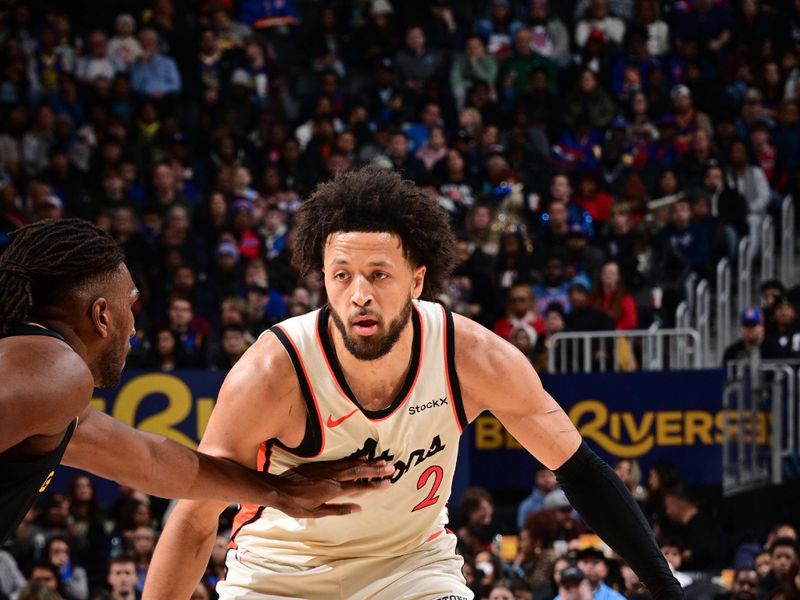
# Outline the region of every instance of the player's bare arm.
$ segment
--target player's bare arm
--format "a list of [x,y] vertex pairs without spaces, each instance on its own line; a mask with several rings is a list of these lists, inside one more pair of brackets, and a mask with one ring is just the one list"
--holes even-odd
[[456,364],[467,418],[471,423],[484,409],[492,412],[518,441],[541,462],[550,469],[556,469],[575,453],[581,442],[580,435],[564,411],[544,389],[538,376],[528,360],[508,342],[474,322],[458,315],[454,315],[456,334]]
[[[0,453],[10,452],[16,457],[23,459],[48,452],[59,445],[69,424],[83,409],[91,398],[94,385],[92,376],[84,361],[65,344],[50,338],[27,338],[23,344],[15,340],[8,340],[0,344],[0,372],[12,374],[0,388],[0,411],[4,415],[0,422]],[[31,369],[29,365],[39,365],[38,369]]]
[[[255,468],[259,444],[265,439],[276,438],[289,447],[298,445],[303,437],[307,415],[294,371],[284,349],[272,334],[266,334],[249,349],[226,377],[199,449],[205,453]],[[189,598],[206,565],[217,530],[217,518],[226,504],[185,500],[178,503],[164,529],[153,558],[143,597],[147,600]],[[286,484],[287,502],[294,503],[300,516],[323,516],[327,514],[345,514],[357,508],[352,504],[335,505],[327,504],[327,500],[342,493],[383,487],[386,483],[367,483],[353,480],[379,476],[365,470],[362,462],[356,460],[347,462],[307,464],[282,477],[268,476]],[[307,490],[318,495],[298,500],[297,490]],[[177,574],[171,566],[178,563],[183,566]],[[383,467],[383,474],[391,474],[393,467]],[[194,548],[194,552],[187,557],[185,548]],[[322,479],[308,479],[309,473]]]
[[[291,394],[281,389],[274,397],[269,383],[263,384],[263,365],[257,360],[251,360],[233,375],[239,383],[233,382],[228,387],[234,390],[225,397],[235,397],[237,406],[227,411],[218,409],[214,413],[226,413],[231,417],[225,423],[223,437],[210,447],[214,456],[192,451],[164,437],[136,430],[89,406],[84,410],[63,462],[134,487],[153,495],[172,498],[213,499],[226,503],[246,503],[272,506],[295,516],[310,517],[353,510],[353,506],[323,507],[325,501],[348,490],[377,485],[351,481],[348,477],[380,477],[385,474],[382,468],[359,464],[336,464],[325,474],[319,467],[313,472],[295,474],[282,478],[255,473],[255,457],[263,433],[279,432],[288,440],[292,440],[292,424],[303,417],[292,404]],[[221,406],[227,407],[234,402],[224,400],[220,394]],[[214,427],[220,421],[212,416]]]
[[581,437],[565,413],[545,390],[529,361],[513,346],[479,325],[462,317],[455,317],[455,360],[467,419],[472,422],[483,410],[490,410],[517,440],[543,464],[554,471],[570,501],[589,525],[634,569],[655,599],[684,598],[680,586],[673,576],[656,543],[646,520],[617,475],[581,441]]

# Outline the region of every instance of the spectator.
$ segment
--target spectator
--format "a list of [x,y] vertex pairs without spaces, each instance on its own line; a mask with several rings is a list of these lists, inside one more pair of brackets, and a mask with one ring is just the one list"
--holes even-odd
[[646,27],[648,35],[647,48],[650,54],[657,57],[666,54],[669,49],[669,27],[666,22],[661,19],[661,9],[657,0],[639,0],[634,3],[634,24]]
[[540,315],[544,315],[545,310],[551,302],[558,302],[567,311],[569,307],[568,293],[569,283],[566,279],[565,267],[563,258],[558,255],[552,255],[544,259],[543,278],[542,282],[533,286],[533,293],[536,300],[536,312]]
[[763,313],[759,308],[749,308],[742,312],[740,319],[741,326],[740,331],[740,339],[726,348],[723,357],[723,366],[730,361],[749,359],[752,352],[759,352],[762,359],[779,358],[784,357],[784,350],[777,342],[765,336],[765,329]]
[[660,541],[659,548],[667,561],[673,574],[684,589],[692,584],[692,577],[680,570],[683,562],[683,549],[680,542],[677,539],[665,538]]
[[49,539],[45,548],[45,558],[57,568],[64,595],[67,600],[88,600],[89,596],[88,580],[86,570],[82,567],[73,563],[69,542],[64,538],[56,536]]
[[494,323],[493,330],[496,334],[505,339],[509,339],[512,332],[516,327],[522,327],[530,329],[538,334],[544,331],[544,320],[533,311],[535,302],[530,286],[526,284],[517,284],[509,288],[506,299],[506,314]]
[[569,50],[570,44],[570,36],[562,20],[556,16],[551,14],[550,0],[529,0],[527,4],[528,14],[525,24],[530,28],[533,35],[533,43],[536,52],[551,59],[559,69],[568,66],[570,56]]
[[584,276],[576,276],[569,284],[569,300],[571,309],[566,322],[568,331],[608,331],[615,329],[615,322],[605,311],[595,307],[589,302],[592,289],[591,282]]
[[619,264],[614,261],[608,261],[602,266],[599,283],[592,297],[593,305],[604,311],[614,321],[616,330],[625,330],[636,329],[638,325],[638,310],[632,296],[627,292],[620,271]]
[[[591,589],[593,599],[618,600],[624,600],[623,596],[608,586],[605,580],[608,573],[608,567],[605,556],[601,550],[591,546],[577,552],[576,556],[578,569],[584,573]],[[564,580],[564,575],[567,571],[562,574],[562,583]]]
[[541,466],[536,469],[534,480],[534,487],[530,495],[523,500],[518,507],[517,512],[517,527],[521,530],[524,526],[528,516],[542,509],[545,496],[557,488],[557,481],[554,473],[545,467]]
[[464,51],[455,55],[450,73],[450,84],[459,109],[464,107],[468,87],[476,81],[483,81],[492,88],[497,77],[498,67],[493,57],[487,53],[485,43],[479,35],[471,35],[466,38]]
[[[613,101],[607,92],[600,87],[597,75],[590,68],[586,67],[581,70],[578,80],[576,89],[568,95],[565,101],[563,117],[565,123],[571,127],[575,127],[584,121],[592,128],[599,129],[604,128],[610,123],[614,116],[615,109]],[[594,0],[602,2],[604,0]]]
[[200,367],[205,364],[206,341],[210,332],[210,326],[205,318],[195,316],[191,299],[174,293],[170,298],[168,304],[168,322],[169,330],[175,334],[179,346],[191,365]]
[[688,198],[682,197],[672,204],[671,223],[660,232],[661,238],[684,257],[687,263],[702,277],[706,274],[710,257],[710,242],[707,230],[700,225],[691,222],[692,213]]
[[224,325],[221,332],[221,338],[220,349],[217,356],[213,357],[210,361],[210,367],[216,369],[227,371],[235,365],[244,353],[248,347],[245,328],[241,325],[232,325]]
[[17,563],[12,555],[5,550],[0,549],[0,597],[12,598],[20,592],[25,586],[26,582],[25,578],[19,569]]
[[133,557],[128,554],[123,554],[110,559],[107,576],[107,583],[110,589],[97,596],[94,600],[137,600],[139,595],[136,589],[137,579],[136,563]]
[[532,31],[526,27],[521,27],[514,33],[514,51],[512,55],[502,61],[499,70],[498,78],[501,88],[499,92],[509,105],[513,104],[514,98],[528,91],[531,84],[533,72],[537,69],[544,69],[548,74],[549,86],[551,90],[555,90],[555,70],[554,65],[550,59],[534,52]]
[[[28,585],[21,591],[19,599],[27,595],[35,600],[39,600],[43,598],[47,600],[64,600],[63,591],[58,568],[47,560],[36,562],[32,567],[28,579]],[[50,595],[39,590],[37,590],[40,595],[32,594],[32,588],[37,588],[42,585]]]
[[560,573],[558,588],[558,594],[554,600],[588,600],[592,598],[602,597],[607,598],[614,598],[617,596],[598,596],[593,590],[589,580],[581,569],[576,566],[569,566]]
[[689,150],[695,132],[699,130],[705,130],[709,137],[713,137],[713,128],[708,116],[694,107],[691,90],[685,85],[680,84],[673,87],[670,93],[673,109],[673,115],[676,128],[676,151],[681,156]]
[[614,466],[614,470],[623,482],[633,497],[640,503],[644,501],[647,495],[646,491],[641,484],[642,476],[641,468],[637,459],[619,459]]
[[143,590],[148,570],[156,542],[156,534],[153,528],[148,526],[139,526],[133,533],[131,553],[136,565],[137,580],[136,589],[140,594]]
[[592,32],[597,31],[602,33],[606,38],[618,45],[622,43],[625,32],[625,24],[623,20],[611,14],[608,0],[591,0],[581,18],[576,25],[574,41],[579,48],[584,48]]
[[139,42],[134,35],[136,24],[135,20],[130,14],[124,13],[117,16],[115,23],[115,36],[108,42],[108,56],[113,62],[116,68],[123,71],[128,71],[142,53],[142,48]]
[[731,586],[730,593],[718,596],[718,600],[756,600],[759,596],[759,578],[755,569],[751,567],[745,567],[736,569]]
[[748,219],[751,242],[757,245],[760,235],[759,229],[761,220],[767,211],[771,196],[769,184],[763,170],[752,163],[746,144],[743,140],[735,140],[730,148],[728,167],[726,171],[726,185],[737,192],[747,200],[749,212]]
[[103,79],[110,82],[114,79],[117,68],[109,54],[108,41],[104,32],[100,31],[93,31],[88,38],[88,55],[79,59],[76,70],[76,74],[79,79],[89,85],[94,85],[98,79]]
[[711,196],[711,214],[720,218],[721,222],[734,230],[738,238],[747,235],[749,226],[747,220],[749,207],[743,196],[736,190],[726,186],[723,170],[720,166],[711,164],[706,170],[704,178],[704,188]]
[[670,521],[679,527],[679,534],[683,543],[683,564],[687,570],[699,570],[719,568],[725,565],[728,558],[727,544],[721,528],[717,520],[710,512],[700,509],[697,503],[690,498],[682,488],[673,488],[665,491],[664,498],[665,512]]
[[772,543],[769,548],[770,561],[771,569],[769,574],[761,580],[761,587],[762,591],[770,595],[778,588],[785,585],[793,580],[798,570],[798,560],[797,541],[790,538],[777,538]]
[[158,100],[180,92],[182,88],[181,76],[173,59],[162,54],[159,45],[158,34],[152,29],[143,29],[138,36],[143,51],[131,68],[131,81],[134,91],[142,95]]
[[772,310],[772,321],[768,326],[766,330],[766,336],[776,342],[780,346],[787,357],[797,357],[800,353],[800,323],[798,323],[797,312],[794,306],[786,296],[782,296],[776,300]]
[[[485,488],[477,487],[471,487],[464,493],[461,504],[461,513],[463,523],[467,526],[472,526],[483,544],[488,544],[492,539],[496,533],[494,519],[494,502],[492,496]],[[480,569],[478,562],[476,556],[476,566]]]
[[405,48],[398,51],[395,57],[395,63],[398,73],[407,89],[413,94],[418,94],[422,92],[426,82],[439,77],[444,63],[441,54],[436,50],[429,49],[426,44],[426,37],[422,27],[413,26],[406,29],[405,40]]

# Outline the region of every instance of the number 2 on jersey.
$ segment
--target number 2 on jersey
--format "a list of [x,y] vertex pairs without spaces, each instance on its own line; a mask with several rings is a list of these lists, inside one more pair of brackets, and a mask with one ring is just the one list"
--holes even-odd
[[429,479],[433,476],[434,478],[433,484],[426,498],[416,505],[411,511],[414,512],[437,503],[440,497],[436,494],[443,478],[443,470],[441,466],[437,465],[432,465],[421,474],[417,484],[417,490],[421,489],[427,485]]

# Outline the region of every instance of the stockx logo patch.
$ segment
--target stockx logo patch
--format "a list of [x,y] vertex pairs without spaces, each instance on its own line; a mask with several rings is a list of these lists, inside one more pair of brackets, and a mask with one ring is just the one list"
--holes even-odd
[[435,408],[449,404],[448,398],[446,396],[443,398],[435,399],[424,403],[411,406],[408,409],[409,414],[413,415]]

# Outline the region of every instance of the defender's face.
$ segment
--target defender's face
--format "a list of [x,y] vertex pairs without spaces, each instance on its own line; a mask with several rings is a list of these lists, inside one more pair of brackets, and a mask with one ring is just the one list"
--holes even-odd
[[108,286],[106,296],[108,303],[109,322],[108,335],[103,341],[99,359],[97,383],[98,387],[112,387],[118,384],[129,351],[131,347],[130,340],[135,334],[133,307],[139,297],[139,293],[127,268],[123,262],[117,272],[111,279]]
[[324,250],[324,282],[333,318],[348,351],[361,360],[375,360],[389,352],[408,323],[412,311],[411,301],[420,297],[423,287],[425,267],[412,265],[404,254],[399,236],[393,234],[377,232],[340,232],[330,235]]

